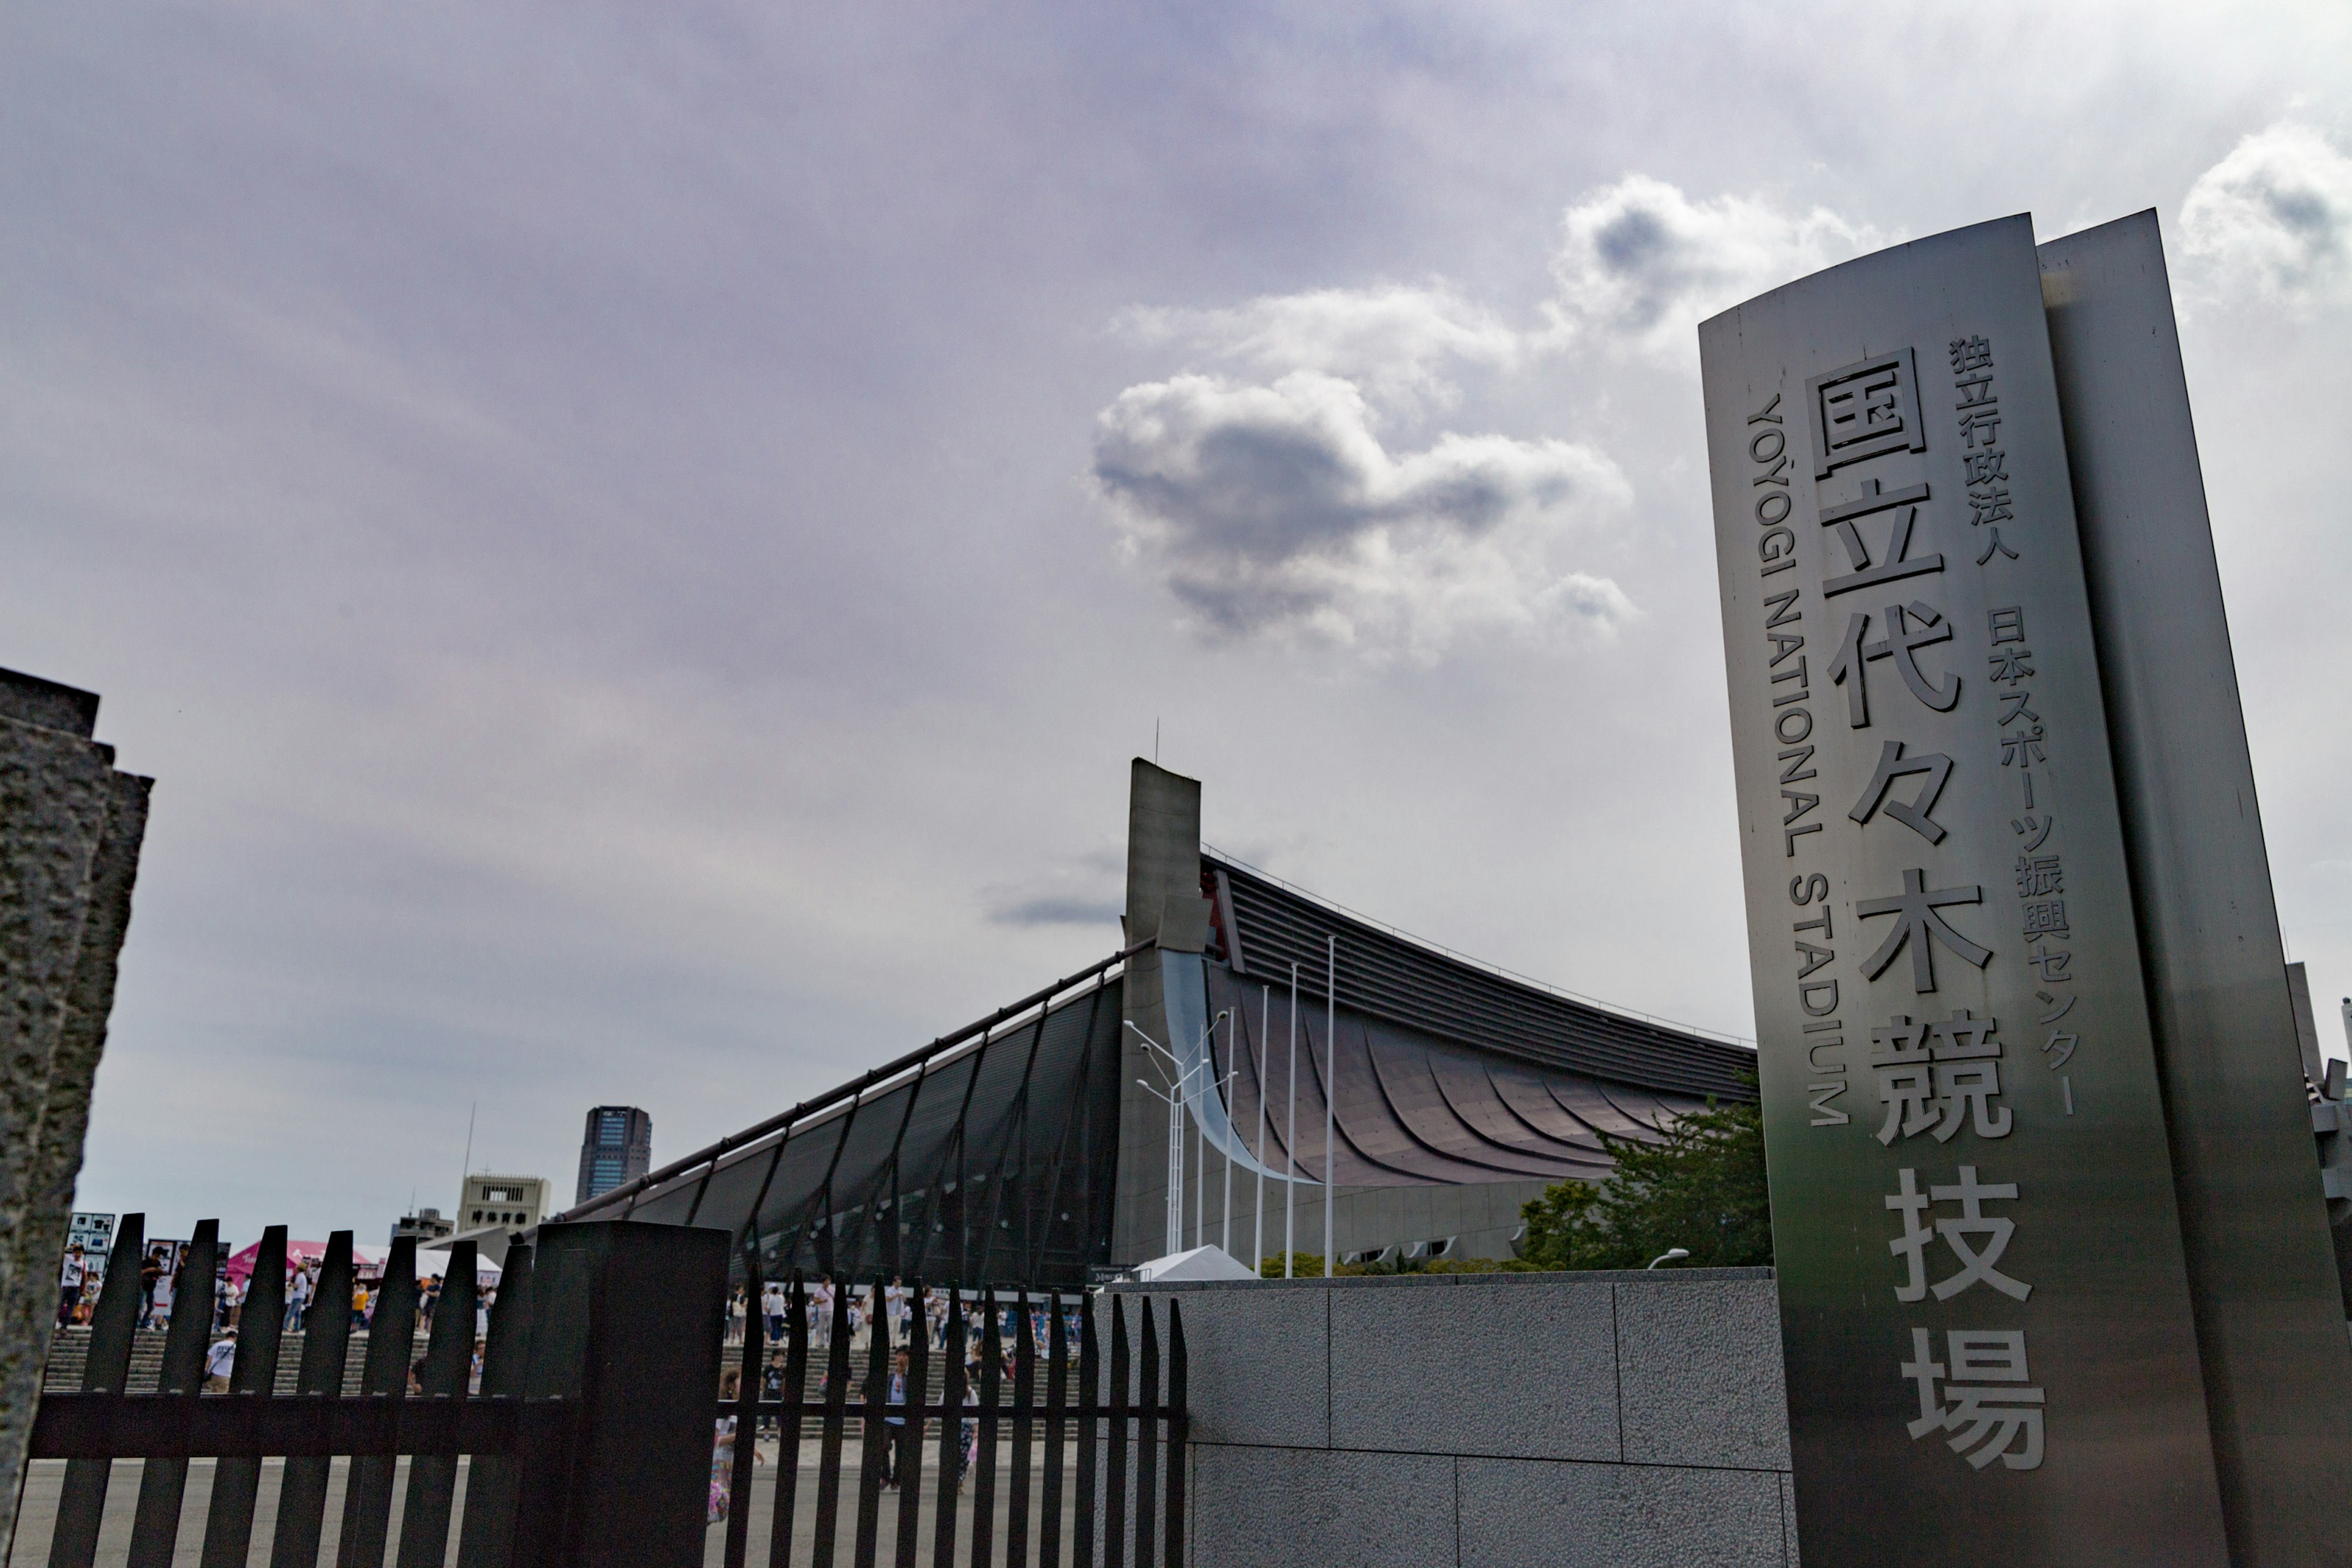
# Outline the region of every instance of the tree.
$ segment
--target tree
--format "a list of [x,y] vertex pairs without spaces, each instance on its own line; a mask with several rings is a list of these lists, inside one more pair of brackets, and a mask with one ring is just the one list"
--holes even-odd
[[1602,1135],[1618,1165],[1608,1180],[1596,1184],[1570,1180],[1557,1184],[1522,1207],[1527,1231],[1523,1252],[1528,1261],[1546,1269],[1641,1268],[1674,1247],[1687,1248],[1691,1266],[1769,1265],[1773,1260],[1760,1108],[1753,1103],[1707,1107],[1670,1122],[1660,1143]]

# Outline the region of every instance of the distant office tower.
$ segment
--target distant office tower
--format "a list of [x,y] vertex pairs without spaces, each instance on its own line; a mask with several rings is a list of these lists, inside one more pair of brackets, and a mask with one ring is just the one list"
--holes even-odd
[[651,1163],[651,1119],[642,1109],[624,1106],[600,1106],[588,1110],[581,1152],[576,1203],[583,1203],[647,1173]]

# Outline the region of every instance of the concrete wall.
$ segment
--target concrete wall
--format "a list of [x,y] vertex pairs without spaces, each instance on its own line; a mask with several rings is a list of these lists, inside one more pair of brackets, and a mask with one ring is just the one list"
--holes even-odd
[[1132,1292],[1181,1300],[1189,1356],[1193,1434],[1188,1556],[1200,1568],[1321,1564],[1518,1568],[1522,1565],[1794,1564],[1797,1561],[1776,1287],[1769,1268],[1615,1273],[1416,1276],[1142,1288]]

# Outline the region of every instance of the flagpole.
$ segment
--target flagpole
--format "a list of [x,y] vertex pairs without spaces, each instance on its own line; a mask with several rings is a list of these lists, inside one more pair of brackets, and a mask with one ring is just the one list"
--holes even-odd
[[1289,1028],[1288,1130],[1286,1143],[1286,1181],[1285,1241],[1286,1249],[1284,1278],[1293,1278],[1295,1252],[1296,1126],[1298,963],[1292,963]]
[[1337,1252],[1333,1229],[1335,1195],[1336,1059],[1336,934],[1328,938],[1327,1018],[1327,1061],[1324,1088],[1327,1108],[1327,1121],[1324,1176],[1325,1189],[1325,1278],[1334,1277]]
[[1262,984],[1262,1018],[1258,1039],[1255,1092],[1257,1102],[1258,1122],[1256,1144],[1256,1215],[1254,1237],[1254,1271],[1263,1269],[1264,1185],[1265,1173],[1264,1142],[1266,1121],[1265,1070],[1266,1063],[1270,1021],[1270,985]]

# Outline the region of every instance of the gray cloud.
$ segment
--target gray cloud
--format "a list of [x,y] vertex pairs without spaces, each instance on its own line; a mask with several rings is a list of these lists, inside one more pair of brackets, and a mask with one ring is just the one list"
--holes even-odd
[[1014,926],[1097,925],[1118,922],[1124,911],[1118,898],[1082,898],[1047,894],[991,908],[988,919],[997,923]]
[[2180,216],[2185,249],[2203,264],[2200,292],[2208,297],[2242,296],[2248,291],[2298,306],[2343,297],[2352,280],[2352,162],[2324,135],[2309,125],[2289,120],[2243,138],[2228,155],[2199,176],[2183,203]]
[[1422,285],[1351,289],[1331,288],[1257,298],[1235,308],[1138,307],[1122,313],[1114,327],[1142,342],[1190,347],[1272,375],[1307,368],[1355,381],[1374,403],[1416,409],[1425,403],[1449,406],[1459,398],[1451,373],[1454,362],[1507,368],[1520,360],[1526,348],[1521,335],[1490,310],[1465,298],[1454,285],[1440,278]]
[[[1925,8],[1791,25],[1755,7],[1236,6],[612,5],[335,8],[16,6],[0,53],[2,662],[103,690],[100,734],[160,784],[79,1201],[183,1236],[195,1218],[381,1233],[411,1195],[447,1207],[475,1096],[478,1161],[564,1176],[590,1102],[646,1105],[664,1159],[838,1081],[1111,952],[1116,926],[992,919],[1110,907],[1119,879],[1069,858],[1122,835],[1127,762],[1165,717],[1165,763],[1205,779],[1208,836],[1325,893],[1483,957],[1644,1010],[1744,1032],[1749,1002],[1697,393],[1678,342],[1752,229],[1775,262],[1729,271],[1768,288],[1845,242],[1790,239],[1818,205],[1854,232],[1926,233],[2024,207],[2095,221],[2186,192],[2268,105],[2306,92],[2323,126],[2352,89],[2352,16],[2344,6]],[[2318,311],[2185,330],[2284,927],[2325,995],[2352,991],[2341,822],[2352,732],[2314,705],[2311,672],[2352,666],[2336,452],[2347,318]],[[1118,393],[1196,374],[1265,395],[1296,370],[1351,384],[1364,411],[1267,416],[1322,468],[1294,510],[1215,499],[1176,463],[1198,440],[1139,437],[1131,469],[1169,476],[1184,554],[1078,483]],[[1216,590],[1276,595],[1265,631],[1205,643],[1170,614],[1178,559]],[[1466,616],[1411,567],[1385,556],[1430,537],[1497,568]],[[1549,270],[1567,206],[1592,215],[1574,300]],[[1543,437],[1607,456],[1613,476],[1547,462]],[[1663,196],[1601,202],[1635,168],[1683,194]],[[1972,113],[1956,120],[1945,65],[1966,57]],[[1339,621],[1358,652],[1301,658]],[[1380,679],[1324,679],[1374,656]]]
[[1634,174],[1584,195],[1566,209],[1553,269],[1558,293],[1547,306],[1556,340],[1601,344],[1675,363],[1695,363],[1696,322],[1748,297],[1887,242],[1875,228],[1818,206],[1795,212],[1762,195],[1725,195],[1696,202],[1671,183]]
[[1629,491],[1606,455],[1572,442],[1445,434],[1420,451],[1394,454],[1381,441],[1372,407],[1353,381],[1301,369],[1262,386],[1192,374],[1128,388],[1099,417],[1092,473],[1134,552],[1152,563],[1204,631],[1225,636],[1283,635],[1349,646],[1373,656],[1431,660],[1460,638],[1495,630],[1539,638],[1575,626],[1607,632],[1634,612],[1613,582],[1551,565],[1553,549],[1580,522],[1622,508]]

